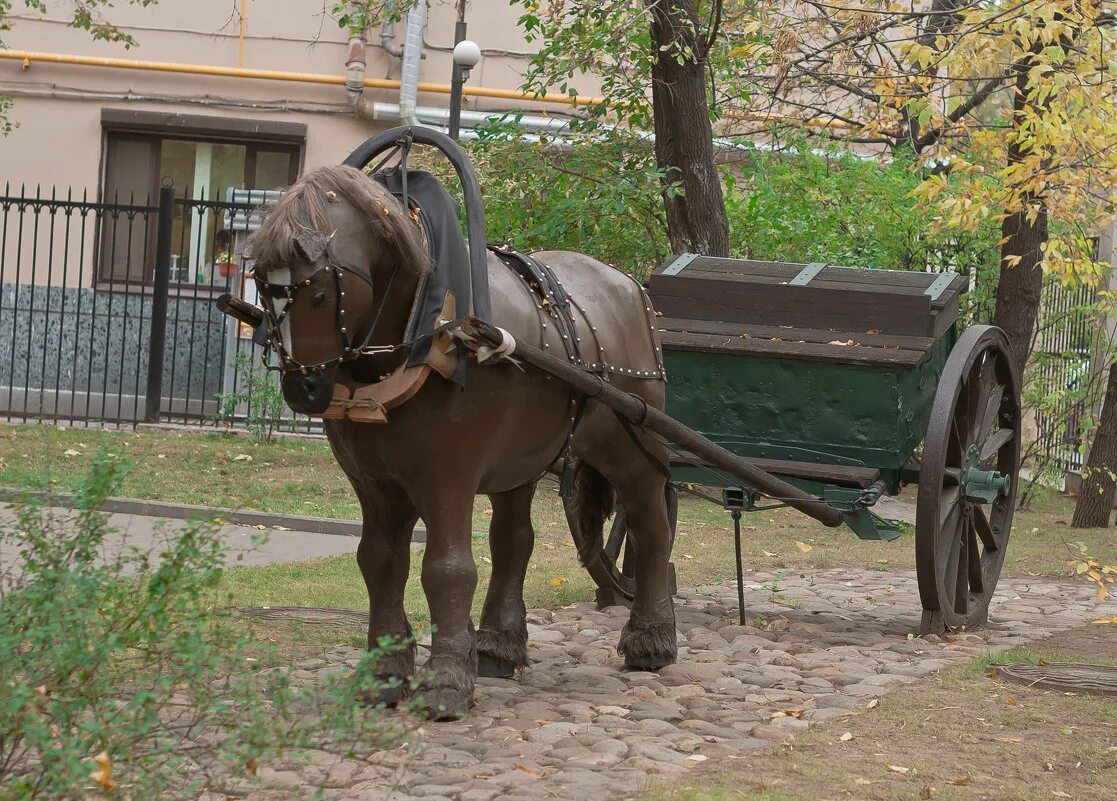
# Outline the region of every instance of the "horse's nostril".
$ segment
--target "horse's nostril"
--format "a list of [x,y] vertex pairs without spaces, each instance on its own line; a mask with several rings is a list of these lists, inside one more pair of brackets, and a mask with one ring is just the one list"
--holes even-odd
[[320,292],[316,295],[315,295],[312,301],[312,306],[317,307],[324,303],[326,299],[326,292]]

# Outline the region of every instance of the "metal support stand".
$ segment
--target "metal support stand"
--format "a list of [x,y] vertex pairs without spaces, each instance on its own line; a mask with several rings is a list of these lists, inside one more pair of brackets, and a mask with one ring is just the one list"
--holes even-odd
[[745,626],[745,610],[743,580],[742,547],[741,540],[741,518],[742,512],[738,509],[732,509],[731,513],[734,523],[734,529],[736,564],[737,588],[739,607],[739,622],[741,626]]

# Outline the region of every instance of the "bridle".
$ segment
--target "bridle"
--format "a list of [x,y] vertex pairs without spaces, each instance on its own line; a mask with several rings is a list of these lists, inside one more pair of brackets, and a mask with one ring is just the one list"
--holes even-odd
[[[268,334],[262,358],[265,367],[284,375],[297,371],[303,374],[320,373],[333,366],[368,356],[394,352],[409,347],[411,343],[388,345],[370,345],[400,266],[398,262],[385,288],[369,329],[359,344],[355,344],[349,329],[345,305],[346,293],[344,279],[346,275],[356,277],[373,289],[373,278],[366,270],[338,260],[331,254],[328,240],[313,263],[320,266],[306,279],[292,283],[272,283],[254,272],[254,276],[268,328]],[[283,340],[281,327],[293,305],[297,293],[327,279],[330,275],[334,276],[336,325],[342,351],[336,356],[311,364],[304,364],[296,360]],[[274,300],[286,299],[283,309],[276,313]],[[277,354],[279,364],[271,364],[270,352]]]

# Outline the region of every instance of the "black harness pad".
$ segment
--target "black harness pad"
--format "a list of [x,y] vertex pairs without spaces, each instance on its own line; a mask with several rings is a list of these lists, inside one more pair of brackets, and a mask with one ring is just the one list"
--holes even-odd
[[[408,169],[406,179],[407,198],[410,206],[419,210],[426,235],[431,270],[421,283],[404,341],[413,341],[408,358],[408,365],[425,364],[429,356],[435,330],[439,327],[447,292],[453,292],[460,317],[466,313],[471,301],[470,264],[467,246],[461,230],[459,205],[434,176],[426,171]],[[404,192],[402,171],[397,168],[373,176],[402,203]],[[460,358],[452,380],[461,385],[465,383],[465,360]]]
[[563,338],[563,342],[569,358],[577,363],[583,362],[578,341],[577,327],[571,310],[572,306],[570,297],[549,267],[533,257],[517,251],[489,245],[489,249],[507,265],[521,276],[532,290],[538,294],[544,306],[549,312]]

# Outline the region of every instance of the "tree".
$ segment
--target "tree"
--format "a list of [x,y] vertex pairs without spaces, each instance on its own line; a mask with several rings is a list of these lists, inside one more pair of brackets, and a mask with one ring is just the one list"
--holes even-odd
[[574,0],[545,4],[538,0],[514,0],[522,3],[525,12],[519,19],[529,39],[541,42],[540,52],[533,58],[523,89],[536,92],[558,89],[576,96],[579,76],[591,75],[598,78],[607,103],[594,109],[582,129],[588,131],[621,124],[628,127],[630,137],[641,138],[640,130],[655,130],[655,162],[662,175],[662,193],[671,250],[724,256],[729,254],[729,233],[720,175],[714,159],[713,125],[720,115],[719,83],[732,81],[738,60],[729,55],[731,37],[725,36],[722,25],[727,4],[721,0],[646,0],[641,4],[623,0]]
[[936,168],[916,193],[922,205],[943,227],[973,232],[992,218],[1000,223],[1003,241],[994,321],[1006,329],[1018,366],[1023,370],[1032,348],[1044,272],[1053,273],[1066,282],[1095,282],[1105,268],[1095,260],[1090,238],[1113,215],[1117,194],[1117,116],[1113,113],[1117,65],[1113,59],[1113,13],[1099,0],[935,0],[922,8],[874,0],[803,0],[795,4],[757,5],[753,14],[762,27],[778,30],[765,47],[746,52],[763,101],[742,110],[760,116],[767,128],[801,125],[814,134],[892,151],[907,147]]
[[[113,5],[113,0],[68,0],[64,4],[67,8],[70,27],[89,32],[94,40],[122,43],[126,49],[137,44],[134,38],[103,18],[101,11]],[[0,33],[11,30],[13,23],[11,16],[13,6],[17,4],[17,0],[0,0]],[[11,107],[10,99],[0,94],[0,134],[6,135],[11,132],[12,125],[7,115]],[[44,14],[48,11],[46,0],[22,0],[23,7]],[[156,4],[159,0],[127,0],[128,4],[146,6]],[[0,48],[7,47],[0,39]]]
[[1108,373],[1107,387],[1098,430],[1091,447],[1078,499],[1071,522],[1072,527],[1083,528],[1108,527],[1117,494],[1117,407],[1117,365],[1110,365]]

